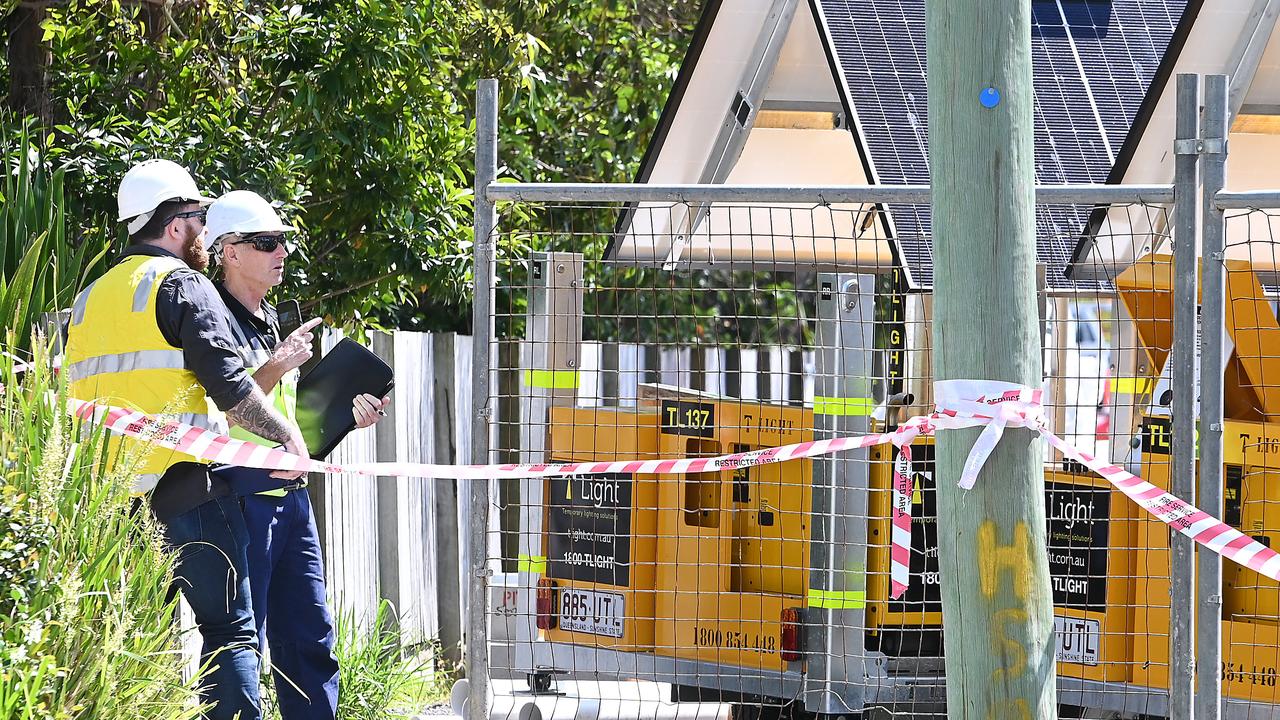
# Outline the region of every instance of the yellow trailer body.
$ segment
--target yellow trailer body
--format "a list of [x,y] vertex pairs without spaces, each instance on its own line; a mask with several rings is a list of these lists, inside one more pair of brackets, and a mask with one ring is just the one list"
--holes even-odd
[[[655,640],[655,579],[657,571],[657,535],[658,479],[657,475],[549,477],[544,486],[543,574],[551,597],[551,614],[553,627],[542,629],[546,640],[587,645],[606,645],[620,650],[652,652]],[[550,410],[548,457],[554,462],[647,459],[657,457],[657,419],[655,413],[602,409],[555,407]]]
[[[657,652],[665,655],[768,670],[784,670],[781,611],[803,606],[808,586],[812,461],[798,460],[761,466],[665,477],[658,494]],[[663,399],[659,405],[659,450],[664,457],[707,457],[812,440],[812,411],[799,408],[727,400]]]
[[[1280,614],[1276,606],[1280,585],[1232,562],[1223,562],[1223,668],[1223,690],[1225,697],[1271,703],[1280,702]],[[1280,427],[1270,424],[1229,421],[1224,424],[1224,474],[1225,522],[1273,548],[1280,539],[1280,483]],[[1155,518],[1143,518],[1139,530],[1139,561],[1142,572],[1138,583],[1139,603],[1136,615],[1136,634],[1142,640],[1136,649],[1135,682],[1152,687],[1167,687],[1169,671],[1169,649],[1170,529]],[[1149,417],[1144,420],[1143,478],[1162,488],[1169,488],[1169,450],[1153,440],[1168,433],[1166,417]]]
[[[1132,504],[1105,481],[1080,467],[1078,472],[1049,470],[1045,476],[1047,537],[1060,675],[1102,681],[1127,681],[1131,674],[1136,525]],[[867,630],[889,654],[941,654],[942,606],[937,557],[938,549],[933,437],[918,438],[912,445],[912,546],[910,586],[900,598],[889,598],[890,514],[892,466],[898,450],[885,446],[871,449],[872,460],[868,565],[869,600],[867,610]]]

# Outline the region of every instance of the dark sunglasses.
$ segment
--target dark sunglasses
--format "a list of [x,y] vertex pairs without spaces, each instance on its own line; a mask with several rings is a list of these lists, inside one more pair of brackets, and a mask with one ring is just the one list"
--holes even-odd
[[241,240],[231,244],[235,245],[252,244],[255,249],[262,252],[274,252],[280,245],[285,244],[285,239],[283,234],[261,234],[257,235],[248,236]]
[[185,218],[198,218],[201,224],[205,224],[208,210],[203,207],[193,210],[180,212],[170,216],[165,222],[166,225],[176,219]]

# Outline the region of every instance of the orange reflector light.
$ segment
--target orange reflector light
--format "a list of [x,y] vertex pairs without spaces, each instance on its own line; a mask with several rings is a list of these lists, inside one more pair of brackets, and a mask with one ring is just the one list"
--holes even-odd
[[801,614],[799,608],[786,608],[781,611],[781,650],[780,654],[783,661],[790,662],[800,661],[802,655],[801,648]]
[[538,582],[536,593],[536,628],[543,630],[555,629],[557,625],[556,603],[557,593],[554,581],[542,577]]

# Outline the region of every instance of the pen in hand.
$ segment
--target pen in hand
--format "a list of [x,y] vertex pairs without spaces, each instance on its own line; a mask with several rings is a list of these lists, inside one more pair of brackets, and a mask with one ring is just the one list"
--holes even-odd
[[372,425],[380,419],[389,416],[385,408],[389,405],[389,396],[381,399],[369,394],[361,394],[354,399],[352,411],[358,429]]

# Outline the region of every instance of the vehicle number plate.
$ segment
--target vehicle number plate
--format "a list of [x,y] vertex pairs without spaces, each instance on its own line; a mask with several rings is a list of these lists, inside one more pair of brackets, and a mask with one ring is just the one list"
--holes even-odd
[[560,591],[560,615],[559,624],[561,629],[619,638],[623,636],[624,595],[617,593],[581,590],[565,588]]
[[1056,641],[1056,657],[1061,662],[1073,663],[1094,666],[1099,664],[1099,647],[1101,639],[1100,621],[1082,618],[1055,616],[1054,621]]

